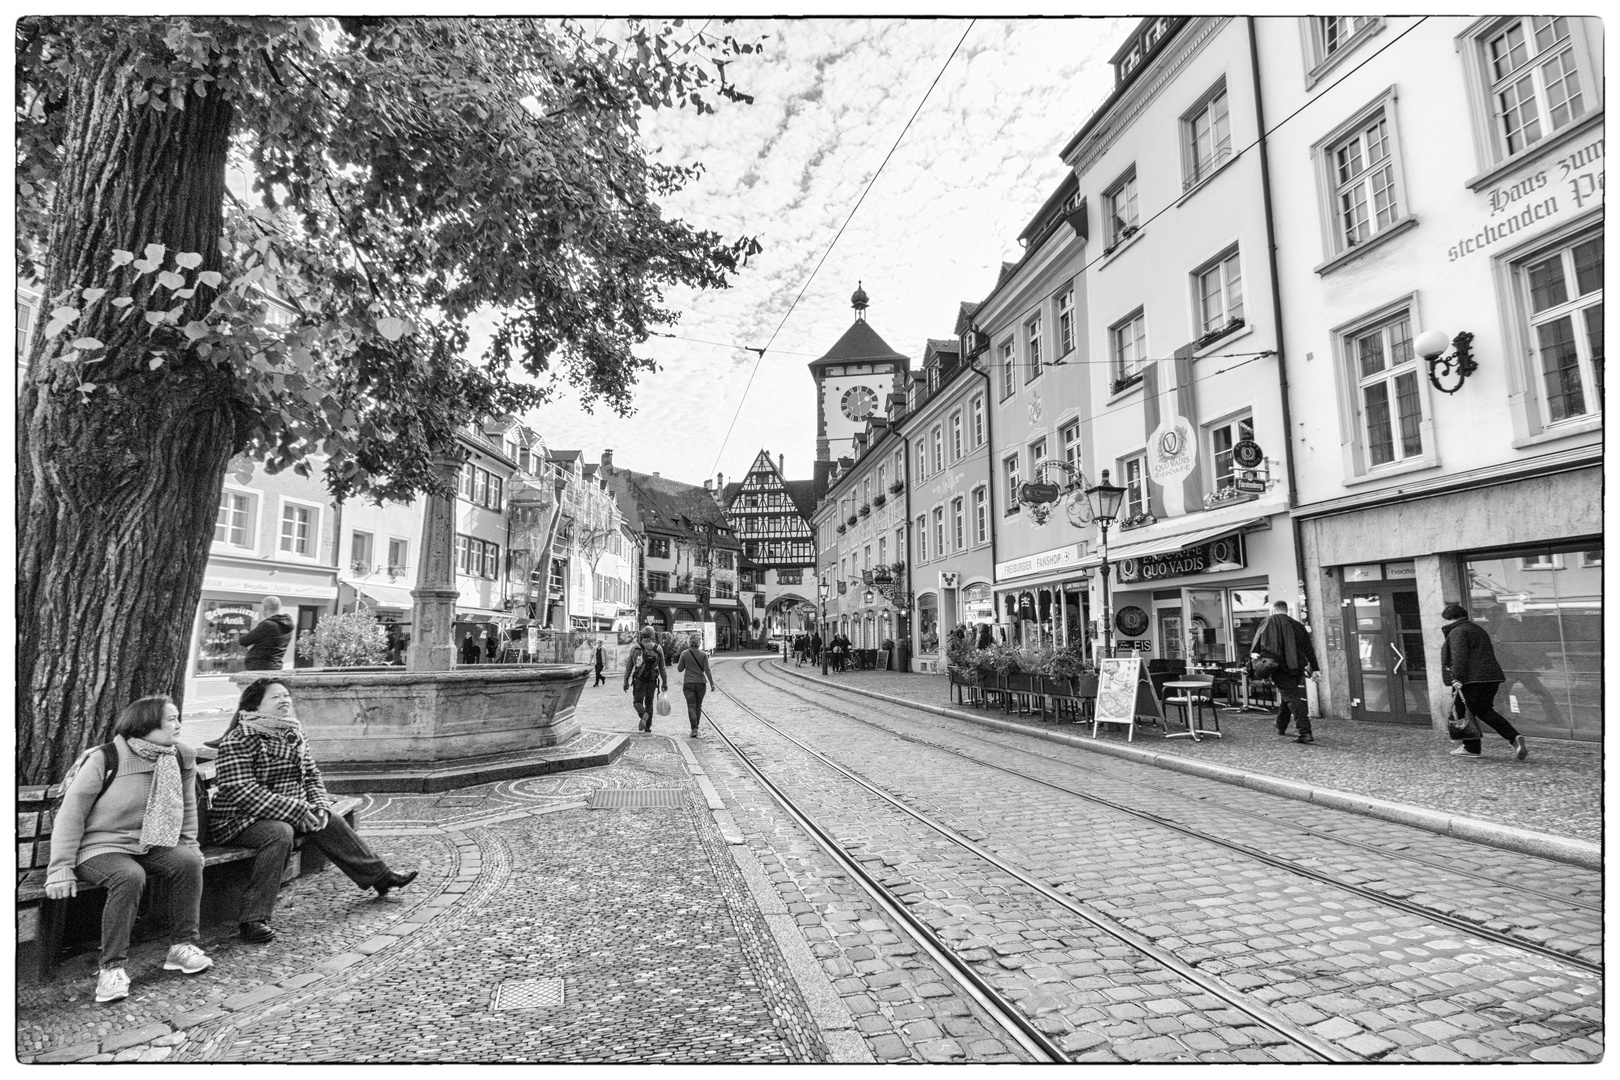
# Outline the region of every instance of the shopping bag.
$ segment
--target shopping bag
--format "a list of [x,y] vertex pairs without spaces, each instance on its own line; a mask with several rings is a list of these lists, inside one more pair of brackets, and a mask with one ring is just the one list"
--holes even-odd
[[671,707],[666,691],[660,690],[656,693],[655,702],[655,709],[658,716],[668,716],[671,711]]
[[1463,741],[1480,740],[1482,732],[1478,720],[1468,709],[1461,693],[1453,688],[1453,710],[1448,722],[1448,734],[1454,740]]

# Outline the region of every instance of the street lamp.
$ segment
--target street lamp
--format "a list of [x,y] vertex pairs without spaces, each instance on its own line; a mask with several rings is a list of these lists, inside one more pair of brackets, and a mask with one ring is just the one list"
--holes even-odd
[[[1418,335],[1413,344],[1413,350],[1427,361],[1429,380],[1436,389],[1449,395],[1459,391],[1467,377],[1474,373],[1478,366],[1472,357],[1471,344],[1474,334],[1464,331],[1449,339],[1443,331],[1431,329]],[[1449,379],[1455,374],[1456,384],[1448,388],[1441,381],[1442,377]],[[1447,346],[1452,347],[1452,353],[1446,354]]]
[[1111,658],[1113,654],[1112,637],[1112,617],[1110,606],[1108,544],[1108,528],[1117,518],[1119,506],[1127,489],[1109,484],[1109,470],[1103,470],[1099,484],[1087,489],[1085,493],[1093,511],[1094,519],[1101,528],[1101,572],[1103,584],[1103,606],[1102,615],[1105,640],[1105,655]]
[[820,604],[821,628],[823,632],[820,653],[822,674],[826,677],[829,673],[828,662],[828,641],[825,633],[827,625],[826,602],[829,589],[827,580],[823,577],[818,579],[818,596]]

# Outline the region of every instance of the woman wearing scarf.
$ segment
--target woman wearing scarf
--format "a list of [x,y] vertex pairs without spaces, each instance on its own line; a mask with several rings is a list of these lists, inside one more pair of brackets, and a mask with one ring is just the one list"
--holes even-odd
[[54,822],[45,894],[54,901],[76,895],[79,880],[106,888],[96,1000],[109,1003],[129,996],[129,980],[125,967],[137,906],[148,877],[164,884],[173,943],[162,967],[194,975],[212,966],[212,960],[197,946],[204,861],[196,841],[198,822],[194,780],[195,752],[174,740],[179,729],[179,710],[166,694],[139,699],[124,709],[115,725],[116,772],[104,793],[105,768],[102,753],[88,754],[72,778]]
[[281,877],[296,834],[305,836],[362,889],[375,889],[380,897],[411,882],[418,875],[395,873],[341,817],[330,814],[332,802],[306,744],[301,727],[293,715],[289,689],[279,681],[261,678],[244,688],[232,726],[220,742],[211,823],[216,841],[257,850],[240,916],[241,936],[249,942],[269,942],[276,936],[269,922],[281,887]]

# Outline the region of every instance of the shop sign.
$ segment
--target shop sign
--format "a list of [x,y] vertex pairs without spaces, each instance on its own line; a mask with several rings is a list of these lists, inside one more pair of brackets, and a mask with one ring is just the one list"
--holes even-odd
[[1578,212],[1592,202],[1603,203],[1604,191],[1605,142],[1599,129],[1592,140],[1555,160],[1518,176],[1510,182],[1492,188],[1488,195],[1489,218],[1478,222],[1478,229],[1471,235],[1461,234],[1447,250],[1448,261],[1455,262],[1546,220],[1554,218],[1573,209]]
[[1120,608],[1116,613],[1114,620],[1116,629],[1122,634],[1134,638],[1143,634],[1147,631],[1149,624],[1149,617],[1143,609],[1137,606],[1131,605]]
[[1258,443],[1251,439],[1246,439],[1238,442],[1232,448],[1233,458],[1237,465],[1245,469],[1253,469],[1258,467],[1264,459],[1264,453]]
[[1036,573],[1078,565],[1083,559],[1083,544],[1076,543],[1017,559],[996,563],[996,579],[1000,581]]
[[1233,487],[1238,492],[1259,494],[1265,492],[1267,483],[1258,470],[1252,469],[1236,469],[1233,475]]
[[1246,552],[1242,534],[1235,533],[1209,542],[1162,554],[1133,559],[1128,558],[1116,563],[1118,584],[1142,582],[1242,568],[1246,565]]
[[1185,417],[1170,413],[1153,433],[1147,449],[1149,472],[1154,482],[1162,486],[1179,483],[1194,470],[1197,458],[1196,443],[1191,426]]
[[202,584],[203,589],[222,591],[245,592],[269,595],[327,599],[335,599],[338,594],[336,585],[301,584],[289,581],[283,582],[271,582],[215,577],[205,577]]

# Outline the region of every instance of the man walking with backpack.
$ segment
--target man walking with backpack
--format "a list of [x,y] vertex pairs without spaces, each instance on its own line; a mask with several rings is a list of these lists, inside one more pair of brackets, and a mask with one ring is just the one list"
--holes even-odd
[[665,658],[662,649],[656,643],[652,628],[644,628],[640,633],[637,645],[631,650],[624,678],[624,689],[629,691],[634,683],[633,702],[640,721],[637,730],[649,733],[655,710],[655,693],[660,688],[666,692],[668,684]]
[[[1306,744],[1314,742],[1303,681],[1314,676],[1319,667],[1309,633],[1305,626],[1288,615],[1288,605],[1284,600],[1273,603],[1273,612],[1262,624],[1253,640],[1251,661],[1255,674],[1270,678],[1276,687],[1279,705],[1276,721],[1277,735],[1286,736],[1291,717],[1296,724],[1299,732],[1296,742]],[[1271,667],[1269,676],[1262,673]]]

